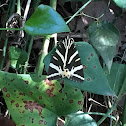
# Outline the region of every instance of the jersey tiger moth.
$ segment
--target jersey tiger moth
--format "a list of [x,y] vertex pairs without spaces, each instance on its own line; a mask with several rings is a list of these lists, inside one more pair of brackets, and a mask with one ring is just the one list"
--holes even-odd
[[62,42],[58,42],[57,45],[56,50],[53,56],[52,57],[51,61],[49,65],[48,74],[47,72],[48,77],[47,75],[48,80],[52,80],[66,77],[71,80],[78,82],[82,82],[84,81],[83,66],[81,63],[81,60],[79,56],[78,51],[75,46],[74,44],[74,40],[72,38],[68,38],[69,37],[65,38]]

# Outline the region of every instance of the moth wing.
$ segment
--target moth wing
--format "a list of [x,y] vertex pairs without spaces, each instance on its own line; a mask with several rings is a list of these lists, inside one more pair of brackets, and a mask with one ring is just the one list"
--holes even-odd
[[56,80],[61,78],[62,76],[63,75],[59,74],[59,72],[54,69],[50,67],[49,67],[47,75],[48,80]]
[[[75,46],[74,43],[69,50],[68,57],[69,60],[67,62],[67,67],[71,73],[70,79],[75,81],[78,82],[83,82],[84,80],[83,65],[82,65],[80,57],[78,51]],[[73,71],[72,69],[73,67]]]
[[[62,44],[58,44],[54,54],[53,55],[51,61],[49,65],[49,68],[47,74],[48,76],[46,77],[50,80],[58,79],[62,78],[61,69],[63,72],[63,67],[64,57],[65,51],[63,47],[62,48],[63,45]],[[51,67],[52,65],[53,63],[53,67]],[[61,70],[59,68],[60,66]]]
[[75,72],[74,72],[70,78],[72,80],[77,82],[81,82],[80,83],[84,81],[84,77],[83,68],[79,70],[78,70]]

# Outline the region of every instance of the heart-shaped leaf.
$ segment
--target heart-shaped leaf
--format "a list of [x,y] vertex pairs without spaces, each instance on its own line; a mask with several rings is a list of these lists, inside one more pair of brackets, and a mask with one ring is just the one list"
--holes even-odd
[[41,5],[38,6],[35,11],[32,15],[26,22],[24,26],[24,29],[28,34],[33,35],[47,35],[55,33],[64,32],[68,32],[70,31],[68,27],[62,17],[54,10],[49,6],[41,4]]
[[93,46],[98,52],[102,57],[104,61],[107,66],[109,71],[110,71],[114,55],[115,55],[116,44],[118,43],[119,37],[119,31],[115,28],[113,24],[105,22],[103,22],[97,23],[96,22],[92,23],[89,27],[89,30],[88,28],[91,43]]
[[68,85],[64,85],[64,83],[63,82],[59,83],[58,81],[48,81],[44,75],[39,77],[35,74],[27,75],[29,74],[21,74],[9,73],[0,71],[0,86],[3,92],[6,103],[10,113],[13,119],[17,125],[19,124],[23,125],[25,122],[26,126],[32,126],[40,124],[55,125],[56,120],[57,116],[60,116],[69,114],[77,111],[82,108],[83,104],[83,96],[80,90],[72,87]]
[[[80,89],[86,91],[98,94],[105,95],[115,95],[112,91],[105,76],[100,64],[97,56],[94,50],[91,45],[85,42],[79,42],[75,43],[76,45],[76,47],[79,53],[79,55],[81,59],[81,61],[83,65],[84,71],[84,75],[85,79],[84,82],[80,83],[78,83],[74,81],[72,81],[66,78],[64,80],[63,78],[65,85],[70,85]],[[44,60],[45,66],[46,71],[48,71],[49,64],[53,54],[54,54],[55,50],[55,47],[45,58]]]
[[80,111],[79,112],[68,115],[65,119],[65,126],[97,126],[97,125],[93,118],[89,115],[84,113],[85,112]]

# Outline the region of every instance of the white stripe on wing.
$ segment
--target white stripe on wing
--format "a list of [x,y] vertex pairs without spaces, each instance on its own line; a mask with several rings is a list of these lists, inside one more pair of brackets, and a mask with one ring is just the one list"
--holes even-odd
[[75,72],[82,69],[83,71],[83,66],[81,64],[80,66],[74,67],[73,66],[70,72],[70,73],[71,78],[73,76],[78,78],[82,80],[84,80],[84,78],[77,74],[75,74]]
[[79,53],[78,52],[77,50],[70,58],[68,64],[70,64],[75,56]]
[[72,76],[76,77],[84,81],[84,78],[77,74],[72,74]]
[[56,52],[60,57],[63,63],[64,63],[65,60],[63,55],[60,53],[58,49],[56,49]]

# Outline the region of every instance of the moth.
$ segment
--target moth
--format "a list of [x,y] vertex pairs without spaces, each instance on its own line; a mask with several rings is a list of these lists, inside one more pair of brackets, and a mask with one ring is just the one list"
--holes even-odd
[[79,56],[78,51],[75,46],[74,43],[74,42],[73,38],[68,38],[68,37],[66,38],[62,42],[58,42],[57,45],[55,52],[53,55],[49,65],[49,68],[47,73],[48,77],[47,75],[48,80],[51,80],[58,79],[66,77],[71,80],[78,82],[82,82],[84,81],[83,66],[81,63],[81,60]]

